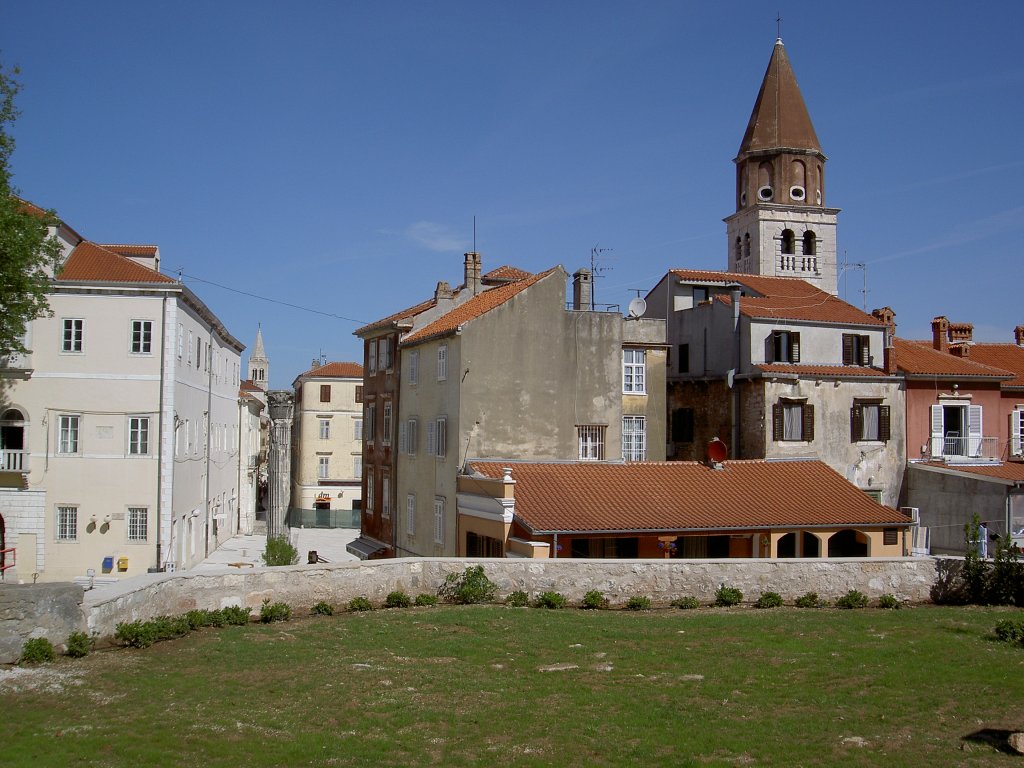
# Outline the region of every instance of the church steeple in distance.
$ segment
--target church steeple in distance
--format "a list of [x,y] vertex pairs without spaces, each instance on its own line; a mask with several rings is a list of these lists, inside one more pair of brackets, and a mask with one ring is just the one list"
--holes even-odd
[[266,392],[268,388],[269,368],[269,360],[266,356],[264,347],[264,343],[260,326],[258,326],[257,334],[252,351],[250,354],[248,364],[248,378],[257,386]]
[[782,40],[777,38],[734,163],[736,167],[736,212],[726,219],[729,246],[728,268],[734,271],[755,274],[796,277],[813,283],[834,295],[837,291],[836,266],[836,226],[839,209],[825,208],[825,165],[827,158],[823,152]]

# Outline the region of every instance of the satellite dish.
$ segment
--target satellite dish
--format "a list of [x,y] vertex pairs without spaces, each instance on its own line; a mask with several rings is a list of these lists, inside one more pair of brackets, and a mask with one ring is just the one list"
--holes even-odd
[[728,455],[728,450],[726,445],[721,439],[715,438],[708,443],[707,450],[707,456],[709,461],[718,464],[724,462]]
[[631,318],[638,318],[645,314],[647,306],[645,300],[639,297],[632,299],[628,307],[628,313]]

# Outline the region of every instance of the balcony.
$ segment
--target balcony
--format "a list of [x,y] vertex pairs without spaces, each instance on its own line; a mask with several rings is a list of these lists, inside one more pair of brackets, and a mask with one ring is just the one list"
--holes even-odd
[[0,449],[0,472],[14,472],[22,474],[27,474],[30,470],[30,452],[23,450]]
[[931,458],[942,460],[949,464],[962,463],[987,463],[1001,461],[1001,447],[998,437],[992,436],[982,437],[974,436],[964,437],[948,432],[945,436],[932,438],[931,453]]
[[31,358],[31,354],[25,354],[14,352],[0,356],[0,370],[5,369],[12,371],[23,371],[31,369],[32,365]]

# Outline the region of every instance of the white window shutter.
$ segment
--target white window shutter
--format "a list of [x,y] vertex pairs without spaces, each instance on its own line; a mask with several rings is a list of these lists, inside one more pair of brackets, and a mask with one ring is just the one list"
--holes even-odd
[[1018,409],[1010,413],[1011,425],[1011,453],[1015,456],[1020,456],[1024,451],[1022,446],[1024,434],[1024,410]]
[[982,440],[982,406],[978,405],[972,405],[968,407],[968,420],[969,454],[972,458],[980,456]]
[[944,444],[943,427],[944,421],[942,405],[933,405],[931,408],[931,441],[932,445],[931,454],[934,458],[944,455]]
[[427,455],[436,455],[436,422],[432,420],[427,422],[428,433],[427,436]]
[[399,424],[399,453],[407,453],[407,426],[406,422],[402,421]]

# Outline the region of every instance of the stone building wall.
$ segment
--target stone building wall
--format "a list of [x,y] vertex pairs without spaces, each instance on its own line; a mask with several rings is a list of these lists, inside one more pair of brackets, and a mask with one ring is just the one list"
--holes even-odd
[[62,649],[71,633],[86,629],[82,610],[83,588],[75,584],[63,583],[29,585],[0,584],[0,663],[17,662],[26,639],[42,637],[48,639],[58,650]]

